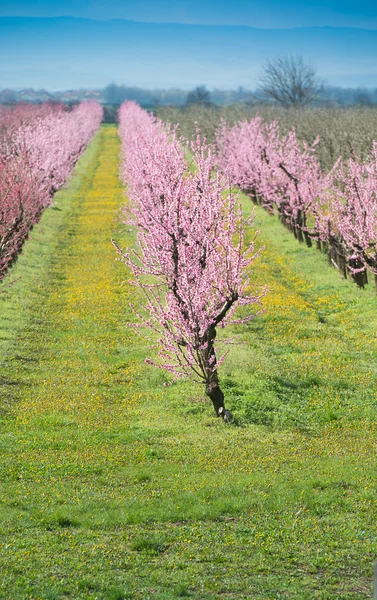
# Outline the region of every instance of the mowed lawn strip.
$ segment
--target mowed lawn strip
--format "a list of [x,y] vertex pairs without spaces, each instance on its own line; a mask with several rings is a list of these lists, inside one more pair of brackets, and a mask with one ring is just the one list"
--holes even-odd
[[[79,163],[68,188],[57,195],[55,206],[47,210],[9,276],[15,283],[1,294],[1,390],[2,396],[0,597],[20,599],[165,599],[188,597],[199,600],[220,598],[359,599],[371,597],[372,561],[377,554],[376,417],[377,299],[373,289],[359,290],[326,265],[325,257],[298,244],[276,219],[258,209],[257,223],[262,220],[260,243],[267,246],[254,270],[255,284],[271,286],[264,300],[266,311],[248,325],[231,330],[236,342],[221,372],[226,399],[237,420],[231,427],[216,419],[201,387],[183,381],[164,388],[169,376],[144,364],[144,357],[153,355],[153,337],[147,331],[141,339],[124,325],[133,318],[128,304],[141,302],[110,242],[112,236],[123,248],[134,243],[134,233],[119,222],[118,211],[125,199],[118,177],[119,141],[114,127],[106,126],[99,133]],[[244,198],[245,212],[251,211],[250,201]]]

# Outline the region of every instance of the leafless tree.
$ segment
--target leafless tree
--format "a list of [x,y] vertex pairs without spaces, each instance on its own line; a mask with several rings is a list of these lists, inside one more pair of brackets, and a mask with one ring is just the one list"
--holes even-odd
[[205,86],[197,86],[194,90],[190,91],[187,96],[186,103],[187,105],[198,104],[202,105],[207,106],[211,105],[211,98],[210,93]]
[[260,100],[274,101],[287,108],[307,105],[315,98],[320,90],[323,86],[323,82],[318,78],[316,69],[312,66],[304,62],[302,56],[290,56],[286,57],[281,57],[268,61],[263,68],[263,74],[260,79],[258,88],[255,96]]

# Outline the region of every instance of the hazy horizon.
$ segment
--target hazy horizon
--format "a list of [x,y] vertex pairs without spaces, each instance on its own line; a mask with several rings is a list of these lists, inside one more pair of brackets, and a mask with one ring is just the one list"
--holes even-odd
[[0,7],[0,51],[3,58],[0,68],[0,89],[44,88],[51,91],[85,88],[102,88],[111,82],[150,89],[173,88],[190,89],[203,83],[210,88],[233,89],[241,86],[251,89],[255,88],[265,62],[278,56],[300,55],[317,69],[319,75],[330,86],[377,88],[377,6],[371,2],[354,3],[348,0],[311,0],[304,5],[295,0],[283,3],[269,0],[262,5],[244,0],[224,1],[178,0],[174,3],[167,1],[138,0],[126,3],[116,0],[105,4],[97,0],[61,0],[53,3],[43,0],[3,1]]

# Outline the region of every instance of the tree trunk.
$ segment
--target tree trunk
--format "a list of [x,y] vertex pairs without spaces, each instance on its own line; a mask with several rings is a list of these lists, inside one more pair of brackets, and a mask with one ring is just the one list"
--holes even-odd
[[[215,412],[217,416],[220,416],[221,412],[225,410],[224,399],[224,395],[219,386],[218,381],[213,381],[206,384],[206,393],[212,401]],[[213,379],[217,379],[217,375]]]
[[336,254],[336,252],[334,247],[330,242],[330,245],[328,249],[328,255],[327,253],[328,259],[328,263],[330,266],[337,267]]
[[361,288],[364,288],[365,281],[365,277],[363,272],[358,272],[360,273],[354,273],[352,276],[353,279],[357,286]]
[[308,248],[312,247],[312,239],[310,235],[305,231],[304,232],[304,236],[306,244]]
[[[363,270],[353,274],[352,277],[355,282],[360,288],[364,288],[365,284],[368,284],[367,271],[365,268]],[[349,261],[349,265],[354,268],[361,268],[363,267],[362,262],[356,259],[350,259]]]
[[221,417],[225,422],[231,422],[233,418],[231,412],[225,408],[224,401],[224,395],[220,388],[218,381],[217,372],[212,374],[214,375],[214,380],[206,384],[206,393],[212,401],[216,415],[217,417]]
[[208,344],[207,348],[202,353],[202,355],[206,370],[206,393],[212,401],[216,416],[222,417],[225,422],[229,422],[233,419],[230,411],[225,408],[224,401],[224,395],[220,388],[218,375],[216,367],[216,356],[214,346],[214,341],[216,337],[216,329],[212,325],[207,332],[206,340]]
[[339,252],[338,253],[338,263],[343,273],[344,278],[347,279],[348,273],[349,273],[347,265],[347,261],[343,253]]
[[304,241],[304,236],[302,227],[303,227],[304,223],[305,225],[303,215],[301,210],[299,210],[295,219],[294,224],[294,233],[297,240],[301,243]]
[[295,226],[296,234],[295,236],[297,240],[301,243],[304,241],[304,238],[302,230],[300,226]]

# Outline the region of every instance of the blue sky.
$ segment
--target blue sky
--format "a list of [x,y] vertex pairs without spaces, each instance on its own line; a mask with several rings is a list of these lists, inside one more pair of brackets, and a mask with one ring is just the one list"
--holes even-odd
[[53,90],[83,87],[100,88],[111,82],[151,88],[181,87],[187,89],[203,84],[213,87],[234,88],[240,85],[250,89],[256,87],[264,62],[277,56],[300,55],[317,69],[320,76],[330,85],[377,88],[377,1],[335,0],[264,0],[22,0],[0,0],[0,88],[42,87]]
[[318,25],[318,26],[355,27],[377,29],[377,4],[376,0],[246,0],[73,0],[0,0],[0,16],[33,16],[38,17],[71,16],[103,20],[120,18],[148,22],[226,25],[245,25],[264,28],[281,28]]

